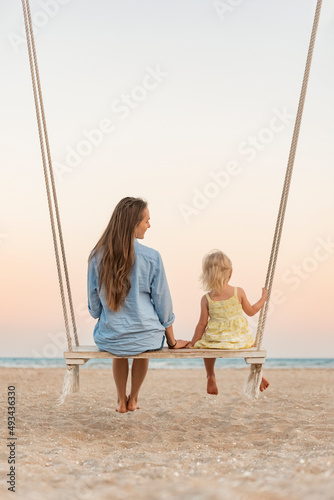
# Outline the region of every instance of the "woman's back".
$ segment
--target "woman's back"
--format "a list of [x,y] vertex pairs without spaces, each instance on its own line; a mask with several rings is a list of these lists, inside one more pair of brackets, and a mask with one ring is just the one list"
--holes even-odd
[[138,354],[147,350],[160,349],[163,340],[165,329],[173,323],[174,317],[171,298],[160,253],[155,250],[140,244],[134,239],[135,261],[130,273],[131,288],[121,308],[116,312],[109,308],[106,301],[106,296],[103,286],[99,292],[98,272],[101,253],[93,256],[89,261],[88,274],[88,302],[89,310],[92,316],[99,319],[94,330],[94,340],[100,350],[105,350],[118,355],[129,355]]

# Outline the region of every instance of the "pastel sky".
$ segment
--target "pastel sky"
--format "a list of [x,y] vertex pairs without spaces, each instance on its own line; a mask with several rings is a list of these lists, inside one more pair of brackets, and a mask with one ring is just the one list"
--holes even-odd
[[[31,0],[39,65],[74,302],[81,344],[93,344],[94,321],[87,313],[86,276],[88,255],[105,227],[116,203],[124,196],[140,196],[148,200],[152,225],[143,243],[160,251],[163,258],[176,312],[175,337],[190,339],[199,316],[199,301],[203,293],[198,282],[203,254],[214,248],[220,248],[232,259],[234,270],[231,285],[243,286],[251,302],[258,301],[265,277],[316,4],[316,0],[256,0],[248,1],[178,0]],[[1,356],[62,356],[65,337],[40,154],[27,52],[23,36],[23,20],[21,0],[3,0],[0,5],[1,57],[1,140],[2,146],[0,212],[1,317]],[[264,344],[270,357],[334,357],[333,287],[334,269],[334,167],[333,87],[334,3],[324,0],[274,286],[273,301],[267,323]],[[256,316],[250,323],[256,328]]]

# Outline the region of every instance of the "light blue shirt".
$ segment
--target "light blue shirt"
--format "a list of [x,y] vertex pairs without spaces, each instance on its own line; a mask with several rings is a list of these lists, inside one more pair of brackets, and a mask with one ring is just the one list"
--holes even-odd
[[94,329],[94,341],[100,350],[110,352],[116,355],[133,355],[147,351],[161,348],[163,342],[165,329],[174,322],[173,306],[162,260],[160,254],[155,250],[140,244],[134,239],[135,261],[130,273],[131,289],[119,311],[114,312],[107,305],[103,286],[99,292],[98,266],[99,262],[99,256],[93,256],[88,265],[88,308],[92,317],[99,320]]

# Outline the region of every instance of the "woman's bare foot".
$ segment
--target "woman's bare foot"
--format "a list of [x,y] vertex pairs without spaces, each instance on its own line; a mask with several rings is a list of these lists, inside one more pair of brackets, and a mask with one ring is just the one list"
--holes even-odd
[[207,377],[207,392],[208,394],[217,395],[218,393],[218,388],[216,382],[215,376],[213,375]]
[[115,410],[116,411],[120,413],[124,413],[128,411],[127,406],[127,399],[126,397],[122,399],[118,399],[117,406]]
[[141,408],[140,407],[140,406],[136,399],[131,399],[131,398],[129,395],[127,402],[127,410],[130,411],[134,411]]
[[260,391],[262,392],[268,388],[269,386],[270,385],[268,380],[264,377],[263,376],[260,384]]

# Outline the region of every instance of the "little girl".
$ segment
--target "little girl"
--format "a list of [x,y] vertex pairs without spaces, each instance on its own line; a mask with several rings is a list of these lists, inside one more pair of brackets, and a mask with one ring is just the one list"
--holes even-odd
[[[232,287],[229,283],[232,273],[232,262],[224,253],[218,250],[213,250],[204,257],[202,267],[203,271],[200,278],[203,288],[210,291],[201,298],[201,312],[199,321],[196,327],[194,335],[188,347],[203,349],[213,348],[218,349],[246,349],[254,346],[254,338],[249,329],[248,323],[243,311],[249,316],[253,316],[262,308],[266,301],[268,292],[263,287],[261,299],[251,306],[243,289],[239,287]],[[218,394],[214,370],[215,358],[205,358],[204,362],[207,373],[207,393],[212,394]],[[269,383],[263,376],[260,388],[261,392],[268,387]]]

